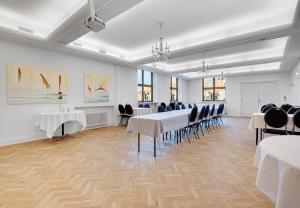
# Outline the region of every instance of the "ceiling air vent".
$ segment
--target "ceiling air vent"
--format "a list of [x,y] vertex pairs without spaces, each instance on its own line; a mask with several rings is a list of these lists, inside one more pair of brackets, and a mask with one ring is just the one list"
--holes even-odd
[[21,26],[18,26],[18,30],[20,30],[20,31],[33,34],[34,32],[32,29]]

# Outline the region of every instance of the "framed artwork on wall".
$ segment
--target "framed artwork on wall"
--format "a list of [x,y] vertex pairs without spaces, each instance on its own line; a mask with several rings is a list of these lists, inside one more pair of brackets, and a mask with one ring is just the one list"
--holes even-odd
[[56,104],[62,102],[64,103],[67,102],[68,78],[68,74],[65,72],[45,67],[41,67],[26,65],[12,64],[8,64],[7,75],[7,90],[8,88],[7,98],[8,104]]
[[84,99],[86,103],[108,103],[110,98],[109,87],[109,78],[105,75],[101,74],[97,74],[87,73],[85,75],[85,99]]

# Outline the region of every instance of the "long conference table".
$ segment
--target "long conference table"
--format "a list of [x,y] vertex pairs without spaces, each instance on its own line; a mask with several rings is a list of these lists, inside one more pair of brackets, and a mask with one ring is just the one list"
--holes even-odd
[[[256,129],[256,145],[258,144],[259,136],[259,130],[260,132],[260,141],[262,138],[262,129],[266,128],[264,118],[265,113],[261,113],[259,112],[257,113],[253,113],[253,114],[250,120],[248,128],[251,129]],[[293,122],[292,117],[293,119],[293,114],[288,114],[289,119],[287,129],[290,130],[291,130],[293,126]]]
[[156,157],[156,147],[157,139],[161,139],[163,134],[170,131],[182,129],[188,125],[188,116],[192,109],[185,109],[183,110],[179,110],[160,113],[155,113],[147,115],[137,116],[130,118],[128,124],[127,128],[127,132],[133,132],[133,131],[138,133],[138,153],[140,153],[140,134],[152,137],[154,141],[154,157]]

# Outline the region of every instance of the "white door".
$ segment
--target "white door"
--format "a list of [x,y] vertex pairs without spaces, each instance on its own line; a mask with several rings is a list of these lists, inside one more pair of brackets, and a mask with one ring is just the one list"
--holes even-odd
[[276,82],[261,82],[259,83],[258,83],[259,101],[259,107],[260,109],[263,105],[271,103],[277,103],[277,88]]
[[257,112],[259,106],[258,105],[259,96],[258,95],[258,87],[257,83],[242,83],[242,87],[241,91],[242,97],[241,96],[242,102],[242,116],[245,116],[250,117],[255,112]]
[[241,92],[242,90],[241,103],[241,112],[242,116],[251,117],[254,112],[258,112],[260,110],[261,106],[270,103],[277,103],[277,85],[275,81],[271,81],[273,82],[260,82],[246,83],[242,83],[242,87]]

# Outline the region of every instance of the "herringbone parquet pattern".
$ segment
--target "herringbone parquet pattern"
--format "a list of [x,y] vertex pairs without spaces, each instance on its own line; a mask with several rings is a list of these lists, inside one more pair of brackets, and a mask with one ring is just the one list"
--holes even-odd
[[151,138],[141,137],[141,154],[137,155],[137,142],[136,135],[126,136],[124,128],[111,127],[88,131],[75,136],[70,136],[58,141],[46,140],[0,148],[0,207],[19,208],[32,207],[52,207],[56,208],[65,207],[104,207],[115,208],[122,207],[126,208],[135,207],[168,207],[181,208],[185,207],[204,208],[261,208],[274,207],[270,200],[257,190],[255,186],[256,169],[252,165],[252,161],[255,150],[254,132],[247,130],[249,119],[226,118],[226,126],[196,141],[192,139],[191,145],[185,141],[178,145],[169,141],[159,145],[157,150],[158,158],[153,158],[153,142]]

